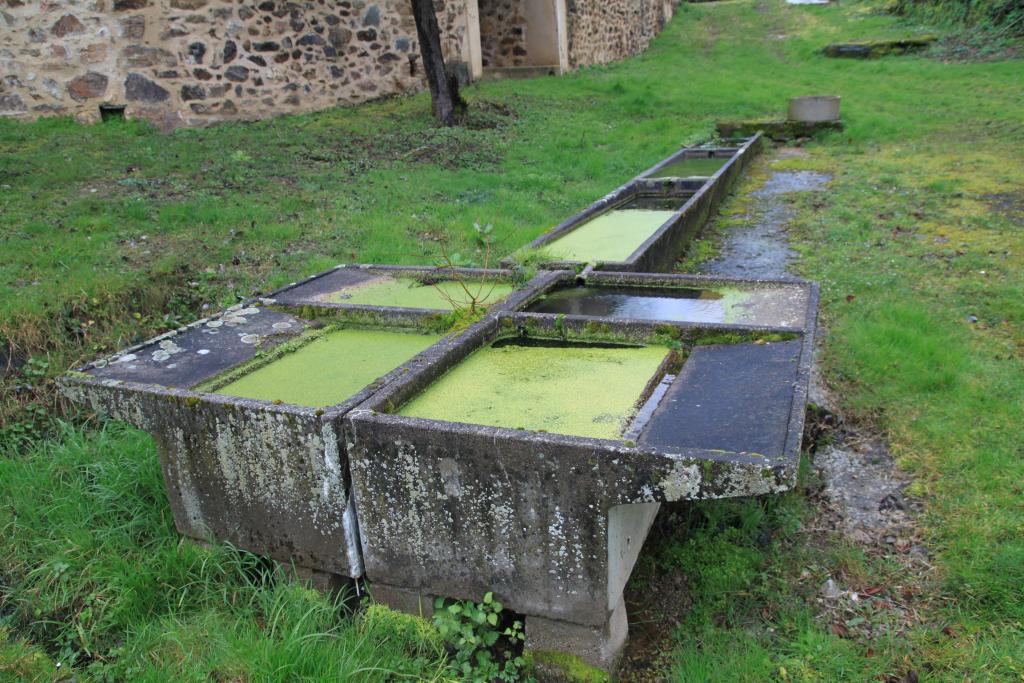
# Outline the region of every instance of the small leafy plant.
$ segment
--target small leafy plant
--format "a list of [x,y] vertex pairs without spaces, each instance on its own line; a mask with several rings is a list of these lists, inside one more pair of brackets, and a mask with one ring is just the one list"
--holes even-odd
[[447,601],[439,597],[435,603],[434,623],[446,643],[453,667],[464,680],[479,682],[533,680],[526,675],[527,661],[523,655],[524,633],[523,622],[504,612],[502,604],[494,599],[492,593],[488,592],[481,603],[470,601]]
[[[455,311],[473,315],[484,306],[492,295],[497,281],[488,282],[484,276],[474,283],[470,283],[457,268],[464,263],[460,253],[449,254],[446,245],[441,242],[442,260],[439,267],[445,271],[444,279],[456,282],[462,292],[452,293],[439,286],[436,280],[430,282],[444,300],[448,302]],[[483,270],[487,270],[490,266],[493,238],[492,234],[493,224],[484,225],[474,222],[474,232],[476,240],[484,250]]]

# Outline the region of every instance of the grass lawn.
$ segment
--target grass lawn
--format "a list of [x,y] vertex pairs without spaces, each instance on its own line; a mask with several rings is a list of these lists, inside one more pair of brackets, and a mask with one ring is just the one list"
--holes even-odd
[[[832,173],[830,191],[794,198],[797,271],[822,283],[822,369],[848,423],[885,437],[926,510],[919,521],[929,569],[912,573],[899,556],[816,531],[816,480],[809,467],[800,490],[771,500],[710,503],[682,508],[645,551],[637,578],[655,599],[686,601],[660,664],[659,676],[681,680],[924,680],[1019,681],[1024,674],[1024,213],[1024,72],[1022,62],[948,63],[922,56],[867,61],[826,59],[817,52],[826,43],[925,32],[857,4],[793,8],[778,0],[685,5],[644,56],[563,77],[474,85],[472,125],[452,131],[433,128],[425,96],[258,123],[160,134],[138,123],[85,127],[63,120],[0,124],[0,360],[20,368],[2,381],[0,493],[0,680],[50,680],[71,669],[83,680],[387,680],[444,677],[444,655],[436,631],[378,607],[351,617],[325,597],[277,578],[273,568],[229,548],[204,549],[180,541],[173,529],[152,444],[144,435],[117,425],[64,426],[42,438],[42,419],[56,411],[48,378],[73,363],[148,337],[218,307],[341,262],[433,263],[444,239],[470,263],[484,260],[472,237],[474,221],[493,224],[497,255],[512,251],[681,145],[708,137],[715,119],[781,115],[789,95],[840,93],[847,129],[808,144],[809,156],[789,158],[773,166]],[[827,578],[866,597],[839,618],[822,608],[820,588]],[[749,197],[729,203],[715,230],[742,224]],[[769,169],[762,161],[744,184],[751,191]]]

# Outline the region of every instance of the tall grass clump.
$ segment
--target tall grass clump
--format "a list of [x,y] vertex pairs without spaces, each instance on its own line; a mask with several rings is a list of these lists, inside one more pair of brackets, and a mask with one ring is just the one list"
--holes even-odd
[[891,8],[898,14],[912,17],[929,23],[962,25],[969,27],[982,27],[1004,37],[1024,37],[1024,4],[1018,0],[895,0]]
[[46,442],[19,456],[0,459],[0,658],[0,673],[31,679],[59,670],[78,674],[81,680],[113,681],[304,680],[385,680],[396,676],[435,679],[445,666],[443,649],[436,631],[424,621],[375,607],[354,616],[345,606],[343,595],[331,597],[289,580],[280,566],[227,546],[204,547],[181,538],[174,529],[157,459],[148,436],[122,425],[110,424],[90,434],[64,424],[59,439]]

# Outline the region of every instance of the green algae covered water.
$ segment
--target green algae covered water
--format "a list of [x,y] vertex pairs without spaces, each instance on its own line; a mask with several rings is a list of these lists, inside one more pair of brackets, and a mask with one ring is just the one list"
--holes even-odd
[[[452,303],[437,290],[440,289],[457,303],[469,304],[469,298],[461,284],[455,281],[441,281],[435,284],[424,284],[413,278],[401,278],[382,277],[348,287],[329,296],[327,300],[334,303],[448,310],[454,309]],[[466,280],[465,285],[474,296],[487,297],[482,302],[485,306],[494,304],[502,300],[512,292],[513,286],[507,283],[483,282]]]
[[400,415],[440,420],[608,439],[620,438],[645,387],[669,353],[668,349],[657,347],[617,347],[558,343],[526,345],[500,342],[475,352],[399,410]]
[[600,261],[624,261],[667,221],[675,213],[669,210],[625,209],[609,211],[587,222],[558,239],[545,245],[556,258],[573,261],[595,262]]
[[324,407],[341,403],[357,393],[376,379],[386,374],[439,340],[441,336],[373,330],[344,329],[326,334],[266,365],[256,369],[216,391],[220,394],[312,407]]
[[675,161],[652,175],[652,177],[710,177],[729,161],[728,157],[717,157],[705,158],[686,158]]

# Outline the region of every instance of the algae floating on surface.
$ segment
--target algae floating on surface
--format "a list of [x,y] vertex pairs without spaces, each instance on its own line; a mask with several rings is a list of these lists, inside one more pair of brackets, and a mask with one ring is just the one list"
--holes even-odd
[[[327,301],[334,303],[394,307],[452,310],[454,306],[438,290],[439,288],[456,302],[469,304],[469,298],[459,282],[452,280],[443,280],[433,284],[425,284],[413,278],[380,277],[366,282],[347,287],[327,297]],[[513,290],[513,285],[506,283],[466,279],[464,284],[474,296],[479,290],[481,298],[486,297],[481,303],[485,306],[493,305],[508,296]]]
[[646,386],[670,352],[666,348],[553,343],[543,345],[493,344],[476,351],[402,407],[397,413],[404,416],[608,439],[620,438]]
[[601,261],[624,261],[667,221],[674,215],[674,211],[666,210],[626,209],[609,211],[594,218],[546,245],[559,259],[590,262]]
[[260,367],[219,389],[214,393],[312,407],[324,407],[342,403],[375,380],[399,366],[440,339],[439,335],[394,332],[374,330],[344,329],[322,335],[296,350]]
[[729,161],[729,157],[698,157],[680,159],[653,173],[650,177],[710,177]]

